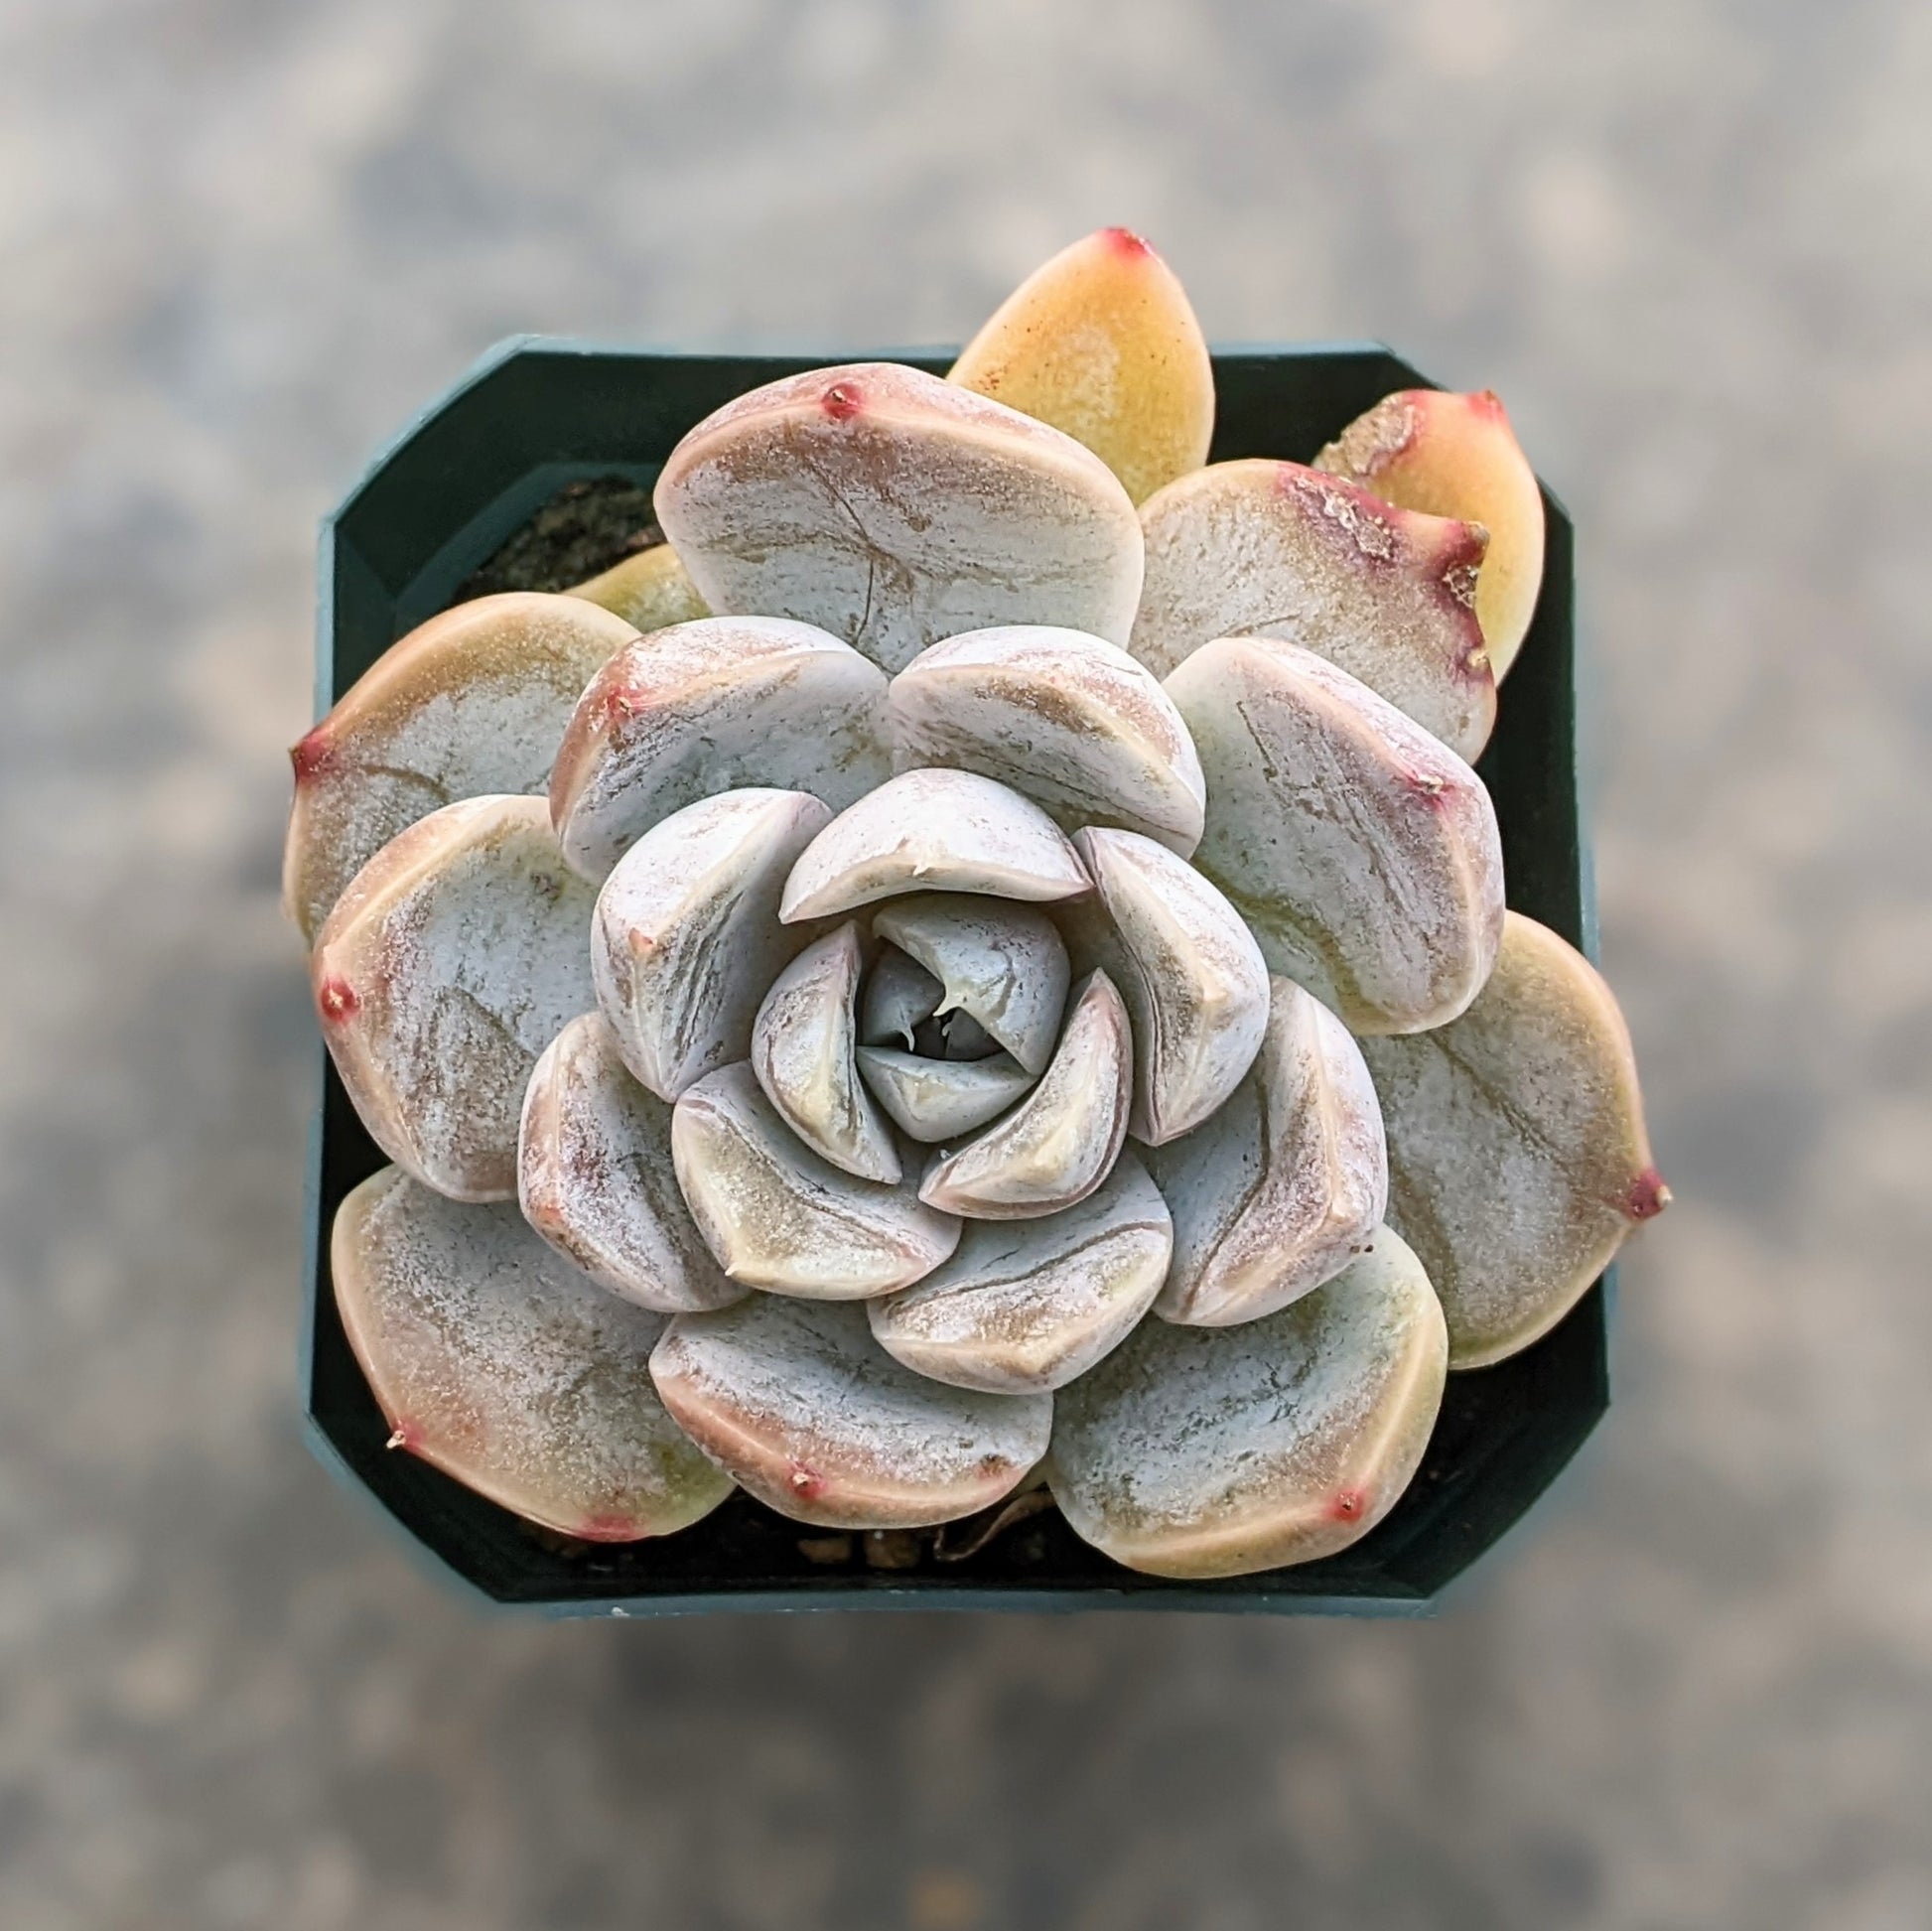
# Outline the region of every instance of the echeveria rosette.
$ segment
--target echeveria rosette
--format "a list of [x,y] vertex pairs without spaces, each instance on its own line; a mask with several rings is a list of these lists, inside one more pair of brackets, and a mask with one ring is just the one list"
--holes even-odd
[[[1429,417],[1411,406],[1322,453],[1324,466],[1418,476],[1406,509],[1296,464],[1202,467],[1213,410],[1196,325],[1159,257],[1113,230],[1059,256],[1001,311],[947,382],[882,362],[796,375],[728,404],[672,453],[655,494],[668,545],[634,611],[688,619],[641,634],[611,615],[635,567],[562,596],[482,599],[399,643],[298,750],[289,898],[311,929],[318,1012],[354,1103],[396,1167],[349,1197],[337,1228],[337,1278],[347,1329],[401,1445],[549,1526],[604,1538],[668,1533],[740,1486],[800,1522],[914,1527],[985,1507],[1042,1468],[1074,1529],[1125,1563],[1166,1574],[1219,1574],[1311,1558],[1364,1533],[1400,1495],[1425,1447],[1449,1364],[1495,1359],[1559,1319],[1630,1223],[1662,1204],[1614,1003],[1570,948],[1506,934],[1495,815],[1474,771],[1416,717],[1478,749],[1495,700],[1477,584],[1488,529],[1456,520],[1454,412],[1404,471],[1394,430]],[[1474,411],[1483,503],[1525,500],[1494,434],[1500,409]],[[1510,532],[1516,621],[1527,537]],[[559,692],[588,661],[595,669],[564,717]]]

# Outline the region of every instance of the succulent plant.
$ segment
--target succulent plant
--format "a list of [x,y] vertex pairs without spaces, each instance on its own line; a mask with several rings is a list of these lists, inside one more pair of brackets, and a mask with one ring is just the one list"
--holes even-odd
[[754,389],[689,431],[655,483],[658,541],[567,594],[508,592],[458,605],[396,643],[297,748],[285,898],[306,937],[320,1023],[350,1100],[392,1165],[344,1201],[331,1250],[344,1327],[400,1447],[551,1531],[617,1541],[677,1531],[739,1488],[801,1524],[898,1530],[954,1520],[1042,1479],[1075,1532],[1119,1562],[1163,1576],[1220,1576],[1317,1558],[1368,1532],[1420,1464],[1450,1369],[1491,1363],[1547,1332],[1667,1192],[1650,1161],[1627,1034],[1595,971],[1557,935],[1506,909],[1497,818],[1473,768],[1537,600],[1542,496],[1493,396],[1392,395],[1313,459],[1210,464],[1212,366],[1180,284],[1138,237],[1107,229],[1046,263],[991,319],[945,380],[886,361],[827,367]]

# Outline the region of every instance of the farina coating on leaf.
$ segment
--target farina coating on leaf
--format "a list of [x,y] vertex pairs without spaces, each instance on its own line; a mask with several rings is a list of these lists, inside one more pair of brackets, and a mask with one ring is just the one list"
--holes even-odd
[[757,1295],[739,1308],[674,1320],[653,1353],[650,1368],[661,1398],[692,1440],[747,1491],[793,1520],[840,1528],[913,1527],[950,1520],[991,1504],[1013,1489],[1046,1450],[1053,1403],[1049,1394],[995,1395],[947,1387],[904,1368],[877,1345],[863,1309]]
[[567,1022],[592,1004],[589,946],[593,895],[563,864],[540,796],[485,796],[444,807],[396,836],[358,874],[324,924],[311,959],[312,988],[329,1049],[358,1115],[378,1146],[417,1179],[458,1200],[505,1200],[515,1194],[518,1124],[525,1086],[538,1056]]
[[1362,1041],[1386,1120],[1392,1185],[1389,1217],[1425,1259],[1449,1317],[1452,1366],[1473,1368],[1504,1358],[1548,1332],[1596,1279],[1631,1230],[1667,1205],[1671,1196],[1652,1163],[1628,1034],[1612,994],[1588,962],[1555,932],[1511,911],[1495,971],[1471,1008],[1448,1027],[1412,1038]]
[[668,1313],[729,1305],[747,1291],[725,1277],[703,1242],[676,1181],[671,1147],[671,1107],[637,1082],[622,1063],[615,1035],[602,1016],[593,1012],[571,1021],[538,1058],[525,1093],[518,1144],[518,1200],[525,1218],[541,1236],[601,1286],[647,1309]]
[[670,1419],[654,1392],[647,1363],[665,1319],[602,1290],[536,1237],[510,1204],[462,1204],[440,1196],[391,1168],[378,1172],[344,1198],[332,1234],[332,1275],[345,1333],[393,1432],[392,1447],[412,1452],[497,1503],[562,1533],[594,1541],[628,1541],[675,1532],[716,1508],[731,1487]]

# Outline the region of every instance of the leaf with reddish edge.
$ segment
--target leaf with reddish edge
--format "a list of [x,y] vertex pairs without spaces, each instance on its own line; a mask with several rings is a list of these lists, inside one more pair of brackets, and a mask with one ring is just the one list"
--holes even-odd
[[1635,1227],[1660,1212],[1672,1197],[1652,1162],[1629,1034],[1610,990],[1582,954],[1545,926],[1511,911],[1495,970],[1471,1007],[1448,1027],[1409,1038],[1362,1040],[1386,1124],[1391,1174],[1390,1219],[1424,1258],[1448,1313],[1453,1368],[1478,1367],[1505,1358],[1541,1337],[1576,1305]]
[[1354,421],[1313,459],[1316,468],[1347,478],[1397,506],[1465,519],[1486,529],[1490,543],[1476,584],[1475,608],[1497,680],[1506,676],[1533,620],[1542,581],[1546,535],[1543,493],[1516,439],[1501,400],[1493,391],[1462,393],[1419,389],[1393,393]]
[[885,745],[886,679],[879,669],[839,640],[804,623],[743,617],[684,623],[637,638],[614,655],[584,689],[558,750],[550,786],[551,811],[568,861],[584,876],[600,884],[639,836],[671,814],[705,798],[746,786],[803,790],[838,812],[886,779],[891,767]]
[[1477,775],[1446,747],[1339,667],[1292,643],[1247,637],[1218,639],[1190,655],[1166,681],[1199,749],[1209,792],[1206,832],[1193,861],[1244,916],[1272,970],[1305,985],[1359,1034],[1423,1031],[1449,1021],[1475,997],[1494,962],[1504,908],[1501,846],[1493,803]]
[[414,1453],[493,1502],[559,1533],[595,1541],[627,1541],[673,1533],[711,1512],[732,1484],[685,1438],[656,1396],[647,1365],[665,1318],[609,1294],[536,1237],[512,1205],[453,1203],[390,1167],[353,1189],[341,1203],[332,1233],[331,1268],[345,1332],[392,1433],[390,1446]]
[[1076,241],[1033,272],[995,312],[955,362],[948,378],[1063,430],[1104,459],[1137,504],[1170,480],[1206,462],[1215,414],[1214,373],[1208,348],[1181,283],[1163,259],[1138,233],[1110,226]]
[[1496,690],[1474,605],[1487,538],[1476,525],[1394,507],[1347,482],[1293,463],[1247,460],[1215,465],[1178,480],[1142,507],[1148,554],[1147,580],[1131,642],[1134,655],[1164,677],[1201,645],[1227,635],[1267,635],[1298,644],[1337,663],[1471,762],[1487,741],[1496,715]]
[[949,1521],[989,1506],[1014,1490],[1044,1452],[1051,1428],[1051,1395],[996,1395],[956,1389],[912,1373],[877,1345],[863,1310],[853,1305],[785,1300],[759,1295],[732,1310],[675,1318],[652,1354],[651,1371],[663,1403],[688,1436],[749,1493],[793,1520],[837,1529],[911,1528]]
[[826,368],[781,379],[741,396],[698,424],[672,451],[654,488],[657,517],[713,611],[791,618],[820,625],[894,673],[939,638],[1007,621],[1056,622],[1125,643],[1142,584],[1142,537],[1131,499],[1103,462],[1071,438],[1013,409],[898,363],[877,362]]
[[594,896],[564,865],[541,797],[488,795],[444,807],[406,829],[367,864],[340,898],[318,937],[311,961],[312,985],[327,1043],[357,1115],[382,1151],[424,1183],[459,1200],[503,1200],[515,1195],[518,1124],[526,1084],[539,1055],[567,1022],[593,1003],[588,946]]
[[1420,1465],[1440,1405],[1446,1376],[1447,1340],[1442,1310],[1418,1258],[1385,1228],[1369,1250],[1333,1280],[1278,1312],[1237,1326],[1206,1328],[1144,1320],[1115,1352],[1058,1395],[1048,1476],[1054,1496],[1074,1533],[1130,1569],[1181,1579],[1242,1575],[1329,1556],[1359,1540],[1392,1509]]
[[436,616],[390,646],[294,750],[295,793],[284,855],[284,907],[311,939],[352,878],[389,840],[442,805],[481,795],[541,793],[548,783],[557,747],[587,681],[637,632],[617,617],[572,597],[518,592],[476,599]]

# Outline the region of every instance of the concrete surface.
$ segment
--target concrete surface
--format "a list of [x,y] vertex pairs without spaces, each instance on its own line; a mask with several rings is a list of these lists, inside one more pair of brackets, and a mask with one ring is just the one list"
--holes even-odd
[[[1932,426],[1932,12],[1903,0],[1192,4],[918,5],[453,0],[17,0],[0,12],[0,1922],[10,1931],[497,1931],[497,1927],[1535,1928],[1707,1926],[1910,1931],[1932,1922],[1932,1428],[1928,1428],[1932,654],[1924,556]],[[1599,673],[1593,712],[1605,962],[1633,1021],[1676,1206],[1630,1257],[1619,1345],[1620,1408],[1559,1499],[1443,1623],[1422,1627],[1136,1620],[844,1619],[538,1628],[481,1621],[438,1591],[307,1460],[294,1422],[299,1165],[312,1045],[294,940],[274,905],[288,742],[306,726],[312,523],[372,448],[494,337],[524,329],[760,345],[957,338],[1045,252],[1111,220],[1143,227],[1179,267],[1217,338],[1382,334],[1449,382],[1501,388],[1535,459],[1576,510]]]

